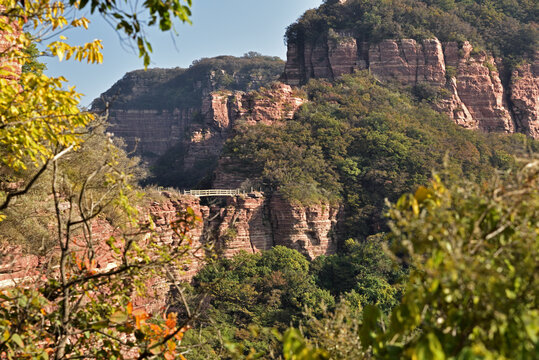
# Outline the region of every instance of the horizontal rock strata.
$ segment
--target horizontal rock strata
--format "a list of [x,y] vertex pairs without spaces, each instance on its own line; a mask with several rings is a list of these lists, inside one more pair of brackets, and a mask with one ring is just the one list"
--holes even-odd
[[305,83],[311,78],[326,78],[332,80],[344,74],[349,74],[361,69],[367,69],[378,79],[385,82],[395,82],[405,86],[430,86],[434,91],[445,88],[444,95],[436,106],[437,110],[444,112],[460,126],[490,132],[522,132],[535,138],[539,138],[539,54],[536,54],[534,63],[521,65],[510,76],[510,81],[504,86],[500,78],[498,62],[487,53],[483,51],[475,53],[470,43],[466,42],[460,45],[454,42],[442,43],[436,39],[428,39],[421,41],[410,39],[395,40],[387,39],[375,44],[369,45],[357,39],[349,32],[332,30],[311,42],[292,42],[288,44],[287,61],[283,78],[289,84],[298,86]]

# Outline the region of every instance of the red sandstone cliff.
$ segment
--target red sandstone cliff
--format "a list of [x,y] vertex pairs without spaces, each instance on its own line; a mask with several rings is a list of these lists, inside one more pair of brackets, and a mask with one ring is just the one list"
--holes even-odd
[[530,64],[525,64],[519,67],[511,73],[510,96],[510,100],[512,104],[512,108],[516,124],[519,129],[537,139],[539,138],[539,53],[536,53],[534,62]]
[[437,108],[446,113],[457,123],[467,128],[501,132],[521,132],[539,139],[539,53],[535,57],[535,62],[523,65],[510,74],[509,84],[501,84],[498,62],[485,52],[474,53],[471,45],[467,41],[461,45],[451,42],[442,44],[436,39],[417,41],[411,39],[395,40],[386,40],[371,45],[358,41],[350,32],[342,31],[338,33],[330,29],[328,34],[320,37],[311,43],[289,43],[284,78],[287,83],[293,85],[300,85],[312,78],[325,78],[334,79],[343,74],[348,74],[360,69],[367,69],[381,81],[399,83],[405,86],[413,86],[424,84],[437,88],[445,88],[447,96],[438,103]]
[[[169,159],[171,165],[178,171],[189,175],[193,179],[191,184],[195,184],[208,173],[200,170],[209,169],[216,165],[224,143],[230,135],[235,124],[240,120],[253,124],[258,123],[273,124],[293,117],[294,113],[304,101],[294,93],[289,85],[275,83],[267,88],[262,88],[255,92],[227,91],[212,92],[204,96],[200,107],[177,109],[173,111],[163,110],[146,110],[126,109],[110,110],[111,131],[126,142],[128,150],[134,151],[150,164],[171,149],[178,149]],[[144,93],[144,88],[133,91]]]
[[[199,123],[192,123],[188,129],[189,138],[183,144],[184,171],[189,171],[199,164],[219,158],[224,143],[230,135],[234,125],[240,120],[253,124],[258,123],[273,124],[287,119],[291,119],[294,113],[305,100],[296,96],[289,85],[276,83],[267,89],[263,88],[258,91],[249,93],[226,91],[214,92],[210,94],[203,100],[201,112],[204,119]],[[224,188],[230,188],[229,184]]]
[[[150,216],[155,224],[154,241],[175,245],[179,240],[170,225],[178,219],[178,213],[190,206],[201,220],[187,233],[192,240],[191,252],[183,268],[179,270],[178,276],[185,280],[191,279],[204,263],[204,255],[208,245],[221,256],[232,257],[240,251],[252,253],[270,249],[277,244],[295,249],[312,259],[320,255],[335,253],[337,246],[337,222],[341,210],[339,206],[328,204],[305,206],[290,203],[276,194],[268,198],[258,192],[227,198],[225,206],[202,206],[198,198],[169,192],[163,192],[160,200],[155,200],[140,209],[143,218]],[[7,247],[0,252],[0,288],[11,286],[15,283],[33,279],[46,271],[55,271],[49,262],[56,250],[52,249],[48,256],[25,255],[20,247]],[[95,267],[98,271],[110,269],[118,266],[118,260],[105,242],[112,236],[117,235],[116,230],[106,219],[98,218],[91,223],[96,263]],[[138,303],[142,304],[150,310],[157,310],[163,305],[169,290],[166,280],[156,278],[150,287],[155,294],[151,299],[138,299]],[[74,240],[74,252],[85,242]]]

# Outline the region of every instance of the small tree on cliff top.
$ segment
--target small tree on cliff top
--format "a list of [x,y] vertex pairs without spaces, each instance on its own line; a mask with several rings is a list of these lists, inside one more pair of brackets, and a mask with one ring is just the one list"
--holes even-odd
[[[185,319],[178,319],[174,314],[152,317],[142,309],[134,308],[132,297],[134,293],[144,296],[146,279],[164,274],[174,276],[175,270],[182,264],[189,249],[189,240],[185,235],[196,218],[189,209],[173,226],[177,242],[164,244],[154,235],[151,219],[142,224],[137,209],[130,204],[131,183],[129,174],[120,166],[115,146],[107,146],[100,161],[87,165],[89,173],[74,183],[67,164],[73,160],[72,154],[83,151],[84,140],[95,126],[96,115],[79,110],[80,95],[73,88],[63,89],[65,78],[50,78],[38,70],[20,73],[18,65],[28,62],[28,48],[39,42],[46,53],[61,59],[98,63],[102,61],[100,40],[78,46],[71,45],[58,32],[67,28],[88,28],[90,21],[78,14],[85,7],[109,20],[117,30],[134,42],[145,65],[149,65],[151,46],[145,35],[145,28],[155,26],[164,31],[171,30],[173,18],[189,23],[191,0],[147,1],[137,6],[126,0],[70,0],[62,1],[40,0],[0,0],[0,32],[3,42],[0,54],[0,153],[2,172],[26,180],[14,190],[0,190],[0,211],[4,211],[14,204],[14,200],[25,196],[38,183],[48,179],[50,192],[44,194],[43,201],[52,201],[56,222],[53,233],[56,238],[55,248],[50,253],[50,267],[55,269],[45,276],[33,277],[31,283],[16,284],[0,291],[0,359],[34,358],[39,359],[91,358],[106,359],[139,358],[179,358],[178,346],[190,320],[194,315],[190,311]],[[97,243],[92,226],[108,207],[121,212],[123,219],[115,233],[106,244]],[[97,268],[98,247],[103,245],[114,264],[113,268]],[[1,254],[0,265],[5,265],[6,254]]]

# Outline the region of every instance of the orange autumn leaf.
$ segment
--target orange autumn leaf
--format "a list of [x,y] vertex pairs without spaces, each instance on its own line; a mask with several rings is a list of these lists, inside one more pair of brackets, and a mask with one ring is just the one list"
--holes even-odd
[[167,345],[169,352],[174,353],[176,349],[177,345],[175,341],[171,340],[170,339],[167,343]]
[[75,262],[78,268],[78,269],[82,271],[82,262],[77,254],[75,254]]
[[176,319],[175,315],[171,314],[169,314],[166,321],[166,326],[170,329],[171,329],[175,328],[176,324]]
[[132,315],[134,316],[136,323],[136,328],[139,329],[140,329],[141,325],[145,323],[145,320],[149,318],[149,316],[144,309],[137,309],[132,311]]
[[132,302],[129,302],[127,305],[127,312],[130,316],[132,314],[133,310],[133,306]]
[[156,335],[157,335],[161,334],[163,330],[157,325],[153,324],[150,324],[150,328],[153,330]]

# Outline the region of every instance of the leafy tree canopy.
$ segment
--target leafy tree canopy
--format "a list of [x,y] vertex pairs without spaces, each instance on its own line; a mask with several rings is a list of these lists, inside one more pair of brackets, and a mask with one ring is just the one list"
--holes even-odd
[[327,34],[329,29],[352,31],[362,41],[376,43],[384,39],[399,39],[406,38],[421,39],[437,37],[441,41],[469,41],[476,47],[490,50],[497,56],[501,56],[511,64],[533,56],[539,45],[539,31],[538,26],[539,6],[536,0],[467,0],[463,1],[449,0],[391,0],[387,1],[367,0],[348,0],[345,5],[333,0],[327,0],[320,8],[307,11],[296,23],[289,26],[284,39],[290,42],[314,41],[322,34]]

